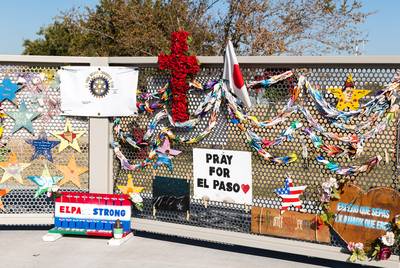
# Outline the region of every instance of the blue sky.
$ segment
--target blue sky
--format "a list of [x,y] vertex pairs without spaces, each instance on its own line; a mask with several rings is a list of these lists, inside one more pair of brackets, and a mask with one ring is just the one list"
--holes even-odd
[[[93,6],[99,1],[95,0],[14,0],[10,1],[2,1],[1,6],[1,11],[0,22],[2,33],[2,37],[0,41],[0,54],[21,54],[22,50],[22,43],[24,39],[31,39],[35,37],[39,28],[51,22],[53,17],[57,15],[62,11],[75,6],[83,6],[88,5]],[[361,48],[363,53],[367,55],[400,55],[400,0],[364,0],[365,6],[365,10],[374,11],[378,13],[370,17],[367,22],[362,28],[368,35],[369,42],[365,46]]]

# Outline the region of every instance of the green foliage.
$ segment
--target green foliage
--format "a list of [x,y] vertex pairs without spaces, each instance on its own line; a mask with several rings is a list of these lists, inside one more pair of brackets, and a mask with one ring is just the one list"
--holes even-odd
[[100,0],[95,8],[74,9],[63,13],[54,19],[53,23],[41,28],[38,33],[39,39],[24,41],[24,54],[35,55],[115,56],[157,56],[161,51],[168,52],[171,32],[183,28],[192,34],[191,52],[200,55],[221,55],[229,38],[240,55],[319,54],[330,52],[342,53],[353,53],[357,46],[365,39],[358,27],[370,13],[362,12],[362,6],[359,0],[346,1],[316,0],[270,0],[156,0]]

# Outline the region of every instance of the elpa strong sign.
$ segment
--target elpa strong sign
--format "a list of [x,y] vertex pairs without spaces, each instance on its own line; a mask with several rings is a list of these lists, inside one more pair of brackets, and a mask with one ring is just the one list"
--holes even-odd
[[105,194],[94,194],[74,192],[64,192],[56,199],[55,206],[55,227],[49,233],[76,234],[83,235],[104,236],[111,237],[113,228],[116,220],[120,220],[125,234],[130,232],[131,204],[127,195]]

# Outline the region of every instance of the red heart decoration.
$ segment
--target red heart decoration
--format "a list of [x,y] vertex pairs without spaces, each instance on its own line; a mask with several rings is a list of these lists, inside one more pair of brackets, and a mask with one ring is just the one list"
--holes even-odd
[[249,191],[250,187],[248,184],[243,184],[242,183],[241,188],[245,194],[246,193]]

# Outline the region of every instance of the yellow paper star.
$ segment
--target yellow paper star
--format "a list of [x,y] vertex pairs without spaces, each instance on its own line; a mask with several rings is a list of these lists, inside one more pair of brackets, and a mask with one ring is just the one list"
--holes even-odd
[[350,110],[358,110],[360,106],[359,101],[361,99],[370,93],[370,90],[360,89],[356,89],[354,84],[353,79],[351,74],[349,74],[346,80],[345,85],[343,88],[333,87],[327,89],[338,99],[337,108],[338,110],[342,111],[346,109],[347,108]]
[[2,201],[2,197],[3,197],[10,192],[10,189],[0,189],[0,210],[4,210],[4,205]]
[[70,146],[71,147],[79,152],[81,152],[78,142],[78,139],[86,132],[84,131],[73,131],[71,123],[69,120],[66,120],[64,131],[50,133],[54,136],[60,140],[59,150],[58,152],[62,151],[66,148]]
[[133,185],[133,178],[131,174],[128,174],[128,180],[126,185],[125,186],[121,185],[117,185],[118,189],[124,194],[129,194],[127,195],[134,193],[139,193],[143,191],[144,189],[144,187],[138,187]]
[[78,187],[80,188],[81,186],[80,178],[79,176],[84,173],[88,171],[88,168],[86,167],[77,166],[76,160],[74,155],[72,155],[68,163],[68,165],[56,165],[56,168],[62,172],[64,177],[63,178],[59,183],[60,186],[70,181]]
[[1,183],[3,183],[7,181],[11,178],[13,178],[19,182],[19,183],[23,184],[23,179],[21,173],[26,167],[30,166],[30,163],[18,163],[17,156],[16,154],[12,152],[9,157],[8,161],[4,162],[0,162],[0,166],[4,171],[2,178],[0,182]]

